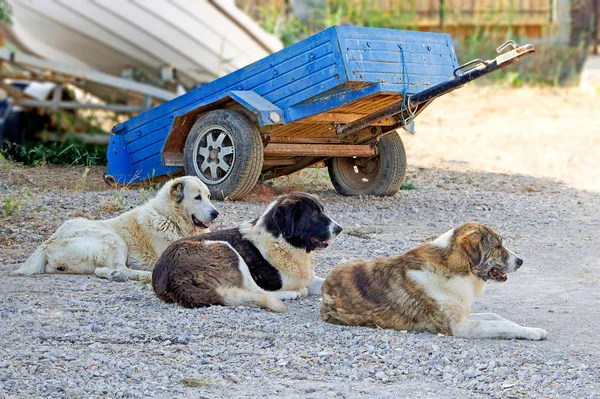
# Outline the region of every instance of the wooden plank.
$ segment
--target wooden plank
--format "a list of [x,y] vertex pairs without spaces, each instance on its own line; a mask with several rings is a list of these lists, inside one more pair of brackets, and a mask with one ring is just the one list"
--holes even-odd
[[[331,112],[327,112],[303,119],[295,123],[303,124],[322,123],[332,123],[336,122],[341,123],[348,123],[368,115],[364,113],[347,113]],[[377,123],[379,125],[393,125],[397,122],[393,119],[387,118],[382,120]]]
[[338,108],[335,112],[346,113],[356,113],[367,114],[375,111],[400,100],[402,97],[399,95],[378,95],[372,97],[368,99],[344,106]]
[[310,125],[306,124],[293,123],[278,127],[272,131],[271,135],[274,140],[277,137],[302,137],[311,138],[320,137],[335,136],[335,130],[331,125],[317,124]]

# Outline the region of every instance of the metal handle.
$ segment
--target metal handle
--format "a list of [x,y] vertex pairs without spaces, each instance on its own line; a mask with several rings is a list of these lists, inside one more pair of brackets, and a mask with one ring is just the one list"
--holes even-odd
[[475,65],[482,64],[485,66],[486,64],[484,60],[480,59],[474,59],[462,65],[461,65],[454,70],[453,73],[455,77],[458,77],[458,72],[465,68],[469,66],[473,66],[467,70],[469,70],[474,68],[476,67],[471,65]]
[[[458,72],[466,68],[467,67],[472,66],[467,71],[476,67],[476,65],[483,64],[483,67],[487,65],[486,61],[479,59],[475,59],[460,66],[453,71],[454,76],[458,78]],[[506,40],[503,44],[499,46],[496,50],[498,54],[502,53],[506,48],[510,47],[514,50],[518,48],[518,44],[513,40]]]
[[514,49],[518,48],[518,44],[513,40],[508,40],[505,42],[496,49],[496,50],[498,54],[502,52],[505,49],[510,46]]

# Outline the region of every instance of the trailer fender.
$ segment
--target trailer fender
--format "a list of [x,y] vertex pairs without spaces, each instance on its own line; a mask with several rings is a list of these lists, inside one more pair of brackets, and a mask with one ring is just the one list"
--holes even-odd
[[230,91],[224,96],[217,100],[176,117],[174,121],[165,143],[162,154],[163,162],[164,166],[183,166],[183,155],[186,139],[191,129],[198,117],[212,110],[220,109],[243,108],[248,114],[253,116],[256,122],[260,127],[264,127],[286,123],[283,110],[253,91]]

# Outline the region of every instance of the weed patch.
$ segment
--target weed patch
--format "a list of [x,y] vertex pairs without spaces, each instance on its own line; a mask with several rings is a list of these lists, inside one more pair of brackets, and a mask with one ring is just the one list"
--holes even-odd
[[6,218],[15,214],[19,211],[21,205],[18,200],[12,197],[6,197],[3,199],[2,210],[2,214],[4,218]]

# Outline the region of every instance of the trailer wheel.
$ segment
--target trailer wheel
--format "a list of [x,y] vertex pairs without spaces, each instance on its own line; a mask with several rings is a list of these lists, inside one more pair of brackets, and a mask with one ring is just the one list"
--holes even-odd
[[257,182],[262,169],[263,159],[263,148],[260,134],[256,126],[242,114],[229,110],[215,110],[202,115],[194,124],[186,140],[184,155],[184,165],[186,174],[198,176],[208,187],[213,197],[221,200],[227,198],[234,200],[240,199],[250,192]]
[[378,144],[379,155],[369,158],[335,157],[327,161],[329,175],[334,187],[339,194],[350,196],[363,195],[392,196],[399,190],[406,172],[406,156],[404,146],[398,133],[394,132],[382,137]]

